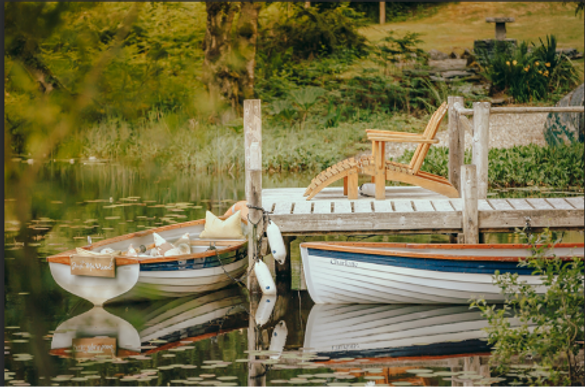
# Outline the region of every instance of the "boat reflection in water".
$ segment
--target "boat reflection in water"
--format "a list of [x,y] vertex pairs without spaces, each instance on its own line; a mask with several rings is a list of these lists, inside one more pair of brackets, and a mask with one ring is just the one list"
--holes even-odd
[[325,304],[316,304],[310,312],[305,337],[304,347],[309,348],[318,353],[323,353],[332,358],[353,357],[399,357],[445,355],[480,352],[489,352],[486,340],[488,334],[480,329],[488,326],[487,320],[483,318],[478,310],[470,310],[468,306],[406,305],[348,304],[341,305]]
[[[64,357],[87,358],[103,357],[109,355],[116,358],[148,354],[208,338],[237,329],[246,328],[248,324],[247,313],[244,307],[246,299],[239,287],[233,287],[195,298],[184,297],[170,301],[164,300],[155,302],[121,305],[105,310],[101,307],[94,307],[90,310],[60,324],[53,334],[50,354]],[[154,340],[159,340],[165,344],[155,348],[147,345]],[[142,352],[141,346],[148,346],[147,351]]]

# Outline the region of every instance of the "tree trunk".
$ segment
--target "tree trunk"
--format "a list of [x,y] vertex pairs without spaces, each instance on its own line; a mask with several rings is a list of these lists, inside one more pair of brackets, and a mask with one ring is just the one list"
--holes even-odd
[[[237,3],[221,2],[207,2],[207,28],[204,43],[205,58],[203,65],[204,81],[208,88],[211,99],[218,110],[222,110],[225,105],[229,107],[228,111],[222,115],[222,121],[228,121],[241,114],[244,99],[254,98],[254,78],[256,43],[258,32],[258,16],[261,4],[248,2]],[[237,24],[234,29],[234,21],[238,14]]]

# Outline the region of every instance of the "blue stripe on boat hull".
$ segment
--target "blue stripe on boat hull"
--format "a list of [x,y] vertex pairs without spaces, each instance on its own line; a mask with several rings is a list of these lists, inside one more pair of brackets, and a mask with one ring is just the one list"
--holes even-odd
[[[216,255],[204,258],[180,260],[175,260],[167,262],[145,263],[140,263],[140,272],[163,271],[197,270],[203,269],[212,268],[221,266],[220,262]],[[223,265],[225,265],[239,261],[246,257],[246,248],[244,247],[232,252],[218,255]]]
[[534,269],[525,267],[519,267],[517,262],[457,260],[406,257],[344,252],[309,248],[308,252],[310,256],[314,256],[325,258],[337,259],[391,266],[423,270],[427,270],[445,272],[482,274],[494,274],[497,269],[501,273],[507,272],[514,273],[521,275],[531,275]]

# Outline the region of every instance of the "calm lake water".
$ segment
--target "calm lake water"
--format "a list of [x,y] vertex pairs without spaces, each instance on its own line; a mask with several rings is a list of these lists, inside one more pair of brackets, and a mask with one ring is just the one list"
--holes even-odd
[[[87,244],[88,234],[94,241],[158,226],[203,218],[207,209],[221,215],[235,202],[244,199],[244,177],[170,173],[163,168],[140,169],[109,164],[56,162],[44,167],[27,203],[7,184],[5,194],[5,379],[7,385],[306,385],[451,385],[462,386],[507,384],[506,380],[492,377],[488,366],[489,350],[479,331],[486,324],[477,313],[464,306],[314,305],[307,293],[299,290],[298,243],[319,238],[304,237],[293,242],[293,287],[280,283],[277,299],[250,297],[245,290],[236,286],[203,296],[142,303],[124,303],[99,308],[61,289],[52,278],[45,259],[48,255]],[[273,175],[262,178],[264,187],[304,187],[311,181],[312,175]],[[376,240],[427,242],[449,240],[445,235],[402,236],[371,237]],[[521,190],[513,192],[493,192],[494,196],[559,196],[567,193],[555,191],[539,192]],[[30,207],[31,223],[20,225],[16,218],[16,209],[25,204]],[[517,239],[513,234],[489,235],[488,241],[508,242]],[[566,233],[565,241],[583,240],[583,234]]]

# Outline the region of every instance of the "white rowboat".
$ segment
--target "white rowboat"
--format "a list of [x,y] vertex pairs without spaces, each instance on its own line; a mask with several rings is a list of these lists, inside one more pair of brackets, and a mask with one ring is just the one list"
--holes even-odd
[[172,243],[186,233],[190,235],[191,254],[166,257],[131,257],[121,254],[112,257],[115,267],[111,277],[73,273],[72,258],[76,253],[74,249],[47,258],[53,278],[64,289],[97,305],[122,300],[148,300],[208,293],[225,287],[234,283],[233,278],[237,278],[246,272],[247,264],[247,240],[198,239],[199,234],[204,230],[205,220],[197,220],[183,223],[170,225],[100,241],[82,248],[90,251],[99,252],[105,248],[125,252],[130,247],[147,246],[153,243],[153,233],[157,233],[166,240]]
[[[304,273],[308,290],[315,304],[344,304],[348,303],[369,304],[379,303],[394,304],[467,304],[470,298],[477,297],[493,303],[504,302],[504,297],[500,292],[500,288],[493,284],[493,276],[496,271],[518,273],[520,280],[535,286],[538,293],[546,291],[539,278],[531,275],[534,269],[518,266],[520,259],[531,255],[530,246],[518,244],[480,244],[476,245],[383,243],[369,242],[307,242],[300,245]],[[548,254],[568,259],[574,256],[583,258],[584,243],[557,244]]]

